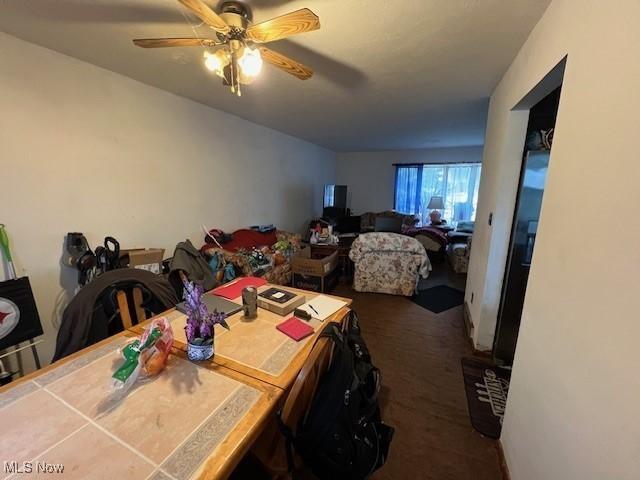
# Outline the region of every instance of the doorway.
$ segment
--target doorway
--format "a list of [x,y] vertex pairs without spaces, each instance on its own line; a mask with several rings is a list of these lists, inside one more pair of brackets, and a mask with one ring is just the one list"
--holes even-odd
[[493,348],[494,359],[498,364],[509,365],[513,363],[530,268],[533,255],[553,139],[553,133],[558,110],[561,87],[558,87],[532,107],[530,111],[515,210],[512,227]]

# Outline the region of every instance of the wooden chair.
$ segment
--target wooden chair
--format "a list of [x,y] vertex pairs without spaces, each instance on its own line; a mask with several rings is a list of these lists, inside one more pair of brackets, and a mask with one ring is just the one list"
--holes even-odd
[[[301,419],[307,415],[322,375],[326,372],[330,364],[333,350],[333,344],[328,338],[319,338],[310,353],[298,375],[281,409],[281,416],[283,423],[289,427],[295,435],[295,429]],[[252,448],[252,453],[273,478],[289,478],[285,441],[275,418],[267,426],[261,436],[257,439]],[[294,462],[297,467],[300,463],[299,458],[294,455]]]
[[133,301],[133,311],[135,314],[135,323],[132,322],[131,313],[127,297],[126,291],[122,290],[117,291],[116,296],[119,311],[123,326],[125,330],[130,328],[134,325],[143,322],[147,318],[144,306],[142,306],[143,300],[142,290],[138,287],[134,287],[131,289]]

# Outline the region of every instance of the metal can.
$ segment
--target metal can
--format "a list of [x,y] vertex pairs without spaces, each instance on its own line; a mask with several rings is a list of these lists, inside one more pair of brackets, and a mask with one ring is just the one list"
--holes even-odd
[[242,292],[242,298],[243,306],[244,318],[249,319],[253,319],[257,317],[257,288],[249,286],[244,288]]

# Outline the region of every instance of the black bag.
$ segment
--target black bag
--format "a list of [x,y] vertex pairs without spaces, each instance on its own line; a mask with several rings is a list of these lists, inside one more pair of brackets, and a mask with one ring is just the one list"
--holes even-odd
[[327,325],[319,337],[329,338],[334,344],[333,358],[327,371],[321,379],[307,416],[302,419],[294,436],[288,427],[280,423],[287,440],[287,454],[290,470],[292,466],[292,445],[313,473],[321,479],[366,479],[385,463],[395,429],[382,423],[378,401],[381,377],[378,369],[372,365],[368,349],[361,335],[356,313],[352,312],[347,317],[344,332],[334,323]]

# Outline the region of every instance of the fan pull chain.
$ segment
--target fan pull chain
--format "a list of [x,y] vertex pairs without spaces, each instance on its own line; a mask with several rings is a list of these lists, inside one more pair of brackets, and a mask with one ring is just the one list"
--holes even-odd
[[231,84],[232,82],[231,89],[232,93],[235,93],[239,98],[241,95],[241,91],[239,77],[239,70],[237,67],[237,54],[235,51],[232,53],[231,64]]

